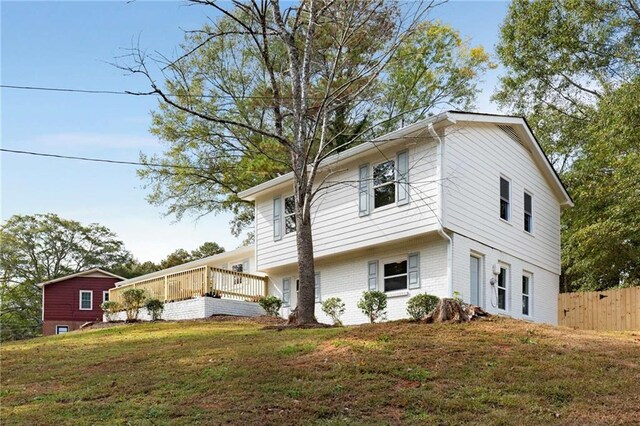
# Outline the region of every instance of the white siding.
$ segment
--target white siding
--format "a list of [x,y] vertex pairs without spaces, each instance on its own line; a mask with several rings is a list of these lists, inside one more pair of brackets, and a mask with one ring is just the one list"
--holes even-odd
[[[445,158],[443,166],[445,226],[455,232],[484,243],[498,250],[509,253],[556,274],[560,274],[560,205],[551,188],[534,162],[530,152],[493,124],[467,123],[447,128],[445,140]],[[509,222],[501,220],[499,214],[499,181],[501,174],[511,180],[511,216]],[[523,223],[524,207],[523,194],[525,190],[533,196],[533,234],[525,233]]]
[[[434,230],[437,224],[435,217],[436,205],[436,145],[429,137],[415,139],[403,140],[390,146],[381,147],[382,152],[375,150],[367,157],[335,165],[335,172],[327,180],[327,184],[342,182],[332,186],[314,201],[312,213],[314,246],[316,258],[362,248],[428,232]],[[405,149],[409,149],[409,166],[410,200],[409,204],[399,206],[392,204],[371,211],[369,215],[360,218],[358,204],[358,167],[366,162],[370,165],[396,157],[396,153]],[[295,233],[283,234],[282,240],[273,242],[273,199],[278,196],[285,197],[292,193],[288,191],[265,191],[256,201],[256,247],[257,269],[265,272],[273,268],[296,263]],[[323,180],[321,175],[316,182]]]
[[[447,242],[437,235],[430,235],[393,244],[389,244],[359,251],[348,256],[332,257],[316,262],[316,270],[321,275],[321,301],[331,297],[340,297],[347,307],[342,319],[344,324],[359,324],[368,322],[368,318],[357,308],[357,303],[363,292],[368,290],[368,262],[374,260],[379,260],[378,290],[383,290],[382,264],[388,262],[406,260],[408,255],[416,252],[420,254],[420,288],[407,291],[400,295],[388,298],[387,319],[392,320],[406,318],[406,303],[411,296],[421,293],[427,293],[445,297],[447,289],[446,268]],[[285,319],[297,303],[295,285],[297,270],[293,267],[278,271],[270,276],[269,293],[282,298],[282,278],[291,277],[291,307],[282,309],[282,314]],[[316,316],[320,322],[331,323],[330,319],[321,310],[320,303],[316,303]]]
[[[458,292],[466,303],[470,301],[470,258],[472,254],[481,258],[480,267],[480,305],[490,313],[508,315],[512,317],[557,325],[557,304],[559,289],[559,275],[549,271],[508,253],[493,249],[487,246],[454,233],[453,240],[453,279],[454,291]],[[497,296],[495,288],[490,285],[490,279],[494,277],[491,266],[498,263],[508,265],[507,286],[507,310],[503,311],[497,309]],[[521,280],[524,272],[529,272],[532,276],[530,295],[530,316],[522,316],[522,291]]]

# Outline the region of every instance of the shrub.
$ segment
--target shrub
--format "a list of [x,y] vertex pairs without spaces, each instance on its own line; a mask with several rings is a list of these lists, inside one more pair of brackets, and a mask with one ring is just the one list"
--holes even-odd
[[279,316],[279,311],[282,305],[282,300],[275,296],[268,296],[262,297],[258,300],[259,305],[264,309],[267,315],[276,317]]
[[141,289],[132,289],[125,290],[122,295],[123,300],[122,304],[125,311],[126,311],[127,321],[136,321],[140,310],[144,306],[145,298],[145,290]]
[[333,322],[334,325],[342,325],[342,322],[340,321],[340,317],[344,312],[344,304],[339,297],[330,297],[323,302],[320,306],[323,312],[329,316]]
[[418,321],[434,310],[439,301],[439,297],[435,296],[424,293],[423,294],[419,294],[409,299],[407,303],[407,312],[411,319]]
[[365,291],[358,303],[357,306],[367,316],[372,324],[377,320],[382,318],[386,315],[387,297],[385,293],[378,291]]
[[111,301],[104,301],[100,306],[104,313],[106,318],[107,322],[110,322],[114,320],[114,316],[115,314],[123,309],[119,302]]
[[345,305],[340,298],[332,297],[322,302],[321,307],[322,311],[332,319],[334,325],[342,325],[340,320],[340,316],[345,313]]
[[164,309],[164,303],[158,299],[153,298],[147,300],[145,306],[149,315],[151,316],[153,321],[155,321],[159,319]]

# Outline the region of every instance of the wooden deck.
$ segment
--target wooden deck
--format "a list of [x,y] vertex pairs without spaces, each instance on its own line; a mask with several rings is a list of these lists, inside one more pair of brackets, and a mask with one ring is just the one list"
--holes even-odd
[[191,269],[161,276],[133,282],[109,290],[109,300],[122,303],[122,293],[127,290],[133,288],[145,290],[147,298],[155,298],[165,302],[172,302],[206,295],[255,302],[260,298],[267,295],[267,278],[255,275],[207,266],[203,266]]

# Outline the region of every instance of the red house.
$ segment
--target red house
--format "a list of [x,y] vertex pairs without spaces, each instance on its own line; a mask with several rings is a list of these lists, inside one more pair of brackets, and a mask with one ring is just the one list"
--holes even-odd
[[92,321],[102,321],[103,312],[100,306],[104,301],[108,300],[109,289],[115,287],[115,283],[126,279],[98,268],[92,269],[38,284],[42,289],[42,318],[44,335],[58,334],[78,329],[82,324]]

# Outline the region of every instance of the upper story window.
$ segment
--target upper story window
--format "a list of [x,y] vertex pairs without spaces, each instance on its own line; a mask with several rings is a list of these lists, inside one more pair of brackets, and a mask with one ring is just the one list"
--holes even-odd
[[79,309],[82,310],[92,310],[92,302],[93,292],[91,291],[84,290],[80,290],[80,300]]
[[394,203],[396,199],[395,168],[395,163],[392,159],[391,160],[378,164],[373,167],[373,180],[374,202],[374,208],[380,207]]
[[501,176],[500,181],[500,217],[508,222],[510,219],[510,182]]
[[528,232],[532,232],[532,196],[525,192],[524,195],[524,230]]
[[284,198],[284,210],[285,230],[285,234],[292,233],[296,231],[295,211],[295,200],[294,195]]

